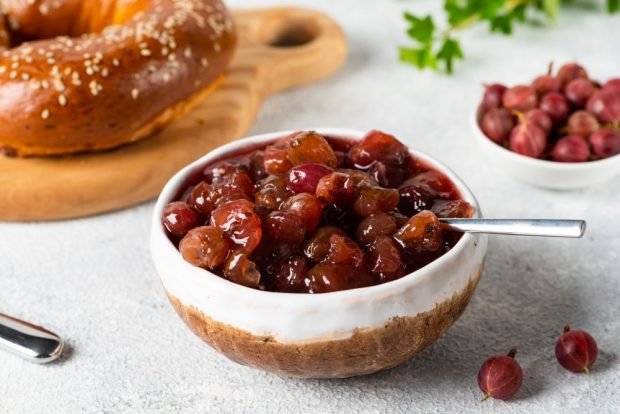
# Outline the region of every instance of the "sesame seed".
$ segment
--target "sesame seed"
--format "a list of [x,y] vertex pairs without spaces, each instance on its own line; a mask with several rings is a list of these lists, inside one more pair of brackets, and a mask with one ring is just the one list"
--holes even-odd
[[64,107],[65,106],[67,105],[67,100],[66,96],[61,94],[60,96],[59,94],[58,100],[59,104]]
[[50,115],[50,111],[48,109],[44,109],[41,113],[41,118],[44,119],[48,119]]
[[132,88],[131,95],[134,100],[138,98],[139,94],[139,90],[134,88],[133,90]]

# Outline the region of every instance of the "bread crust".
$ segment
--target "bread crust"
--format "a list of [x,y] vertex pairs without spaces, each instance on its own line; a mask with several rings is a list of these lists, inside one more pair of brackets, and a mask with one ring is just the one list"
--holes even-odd
[[231,16],[220,0],[98,0],[85,2],[74,0],[38,0],[33,3],[13,0],[3,2],[3,13],[8,23],[2,31],[10,44],[21,42],[17,47],[3,49],[0,55],[0,145],[5,152],[19,156],[44,156],[110,149],[144,138],[183,115],[212,90],[224,73],[232,57],[237,41]]

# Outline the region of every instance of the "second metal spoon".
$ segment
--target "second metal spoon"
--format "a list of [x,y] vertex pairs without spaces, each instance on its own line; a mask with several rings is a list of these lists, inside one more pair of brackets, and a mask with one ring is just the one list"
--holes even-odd
[[539,219],[446,219],[442,218],[440,221],[446,230],[465,232],[496,234],[513,235],[534,236],[578,238],[582,237],[586,228],[586,222],[583,220]]

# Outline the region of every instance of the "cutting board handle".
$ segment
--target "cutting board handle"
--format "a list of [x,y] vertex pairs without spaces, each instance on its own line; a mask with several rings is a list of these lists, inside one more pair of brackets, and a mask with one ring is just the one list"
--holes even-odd
[[260,10],[235,10],[235,20],[240,36],[239,58],[246,62],[257,62],[253,67],[259,71],[256,75],[260,78],[264,96],[271,95],[281,90],[322,79],[334,73],[342,66],[347,56],[347,45],[346,38],[340,27],[327,16],[317,11],[298,8],[277,8]]

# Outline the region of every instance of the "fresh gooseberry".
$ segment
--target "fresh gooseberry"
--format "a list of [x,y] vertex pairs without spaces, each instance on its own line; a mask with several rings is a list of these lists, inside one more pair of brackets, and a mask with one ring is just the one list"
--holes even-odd
[[593,337],[587,332],[578,330],[573,332],[568,325],[564,327],[564,332],[560,337],[556,343],[555,352],[556,357],[560,365],[567,370],[578,373],[583,372],[589,374],[592,366],[596,361],[598,354],[598,349],[597,344]]
[[537,107],[538,99],[536,91],[533,87],[525,85],[517,85],[506,90],[503,96],[503,106],[510,111],[518,111],[524,113]]
[[261,220],[255,212],[253,203],[247,200],[242,199],[235,200],[219,206],[212,212],[210,221],[211,225],[218,228],[228,235],[229,239],[235,244],[240,247],[240,251],[249,254],[257,247],[261,239],[262,233]]
[[565,96],[560,93],[556,92],[551,92],[546,94],[542,97],[540,101],[539,108],[546,112],[556,124],[557,123],[564,121],[568,116],[570,112],[570,106]]
[[501,400],[507,400],[513,397],[518,392],[522,385],[523,379],[523,372],[521,367],[514,358],[516,354],[516,349],[512,349],[507,355],[498,355],[488,358],[482,365],[478,374],[478,384],[484,395],[483,402],[490,397]]
[[620,93],[608,89],[606,90],[602,90],[595,92],[587,102],[587,110],[596,115],[599,120],[604,123],[616,123],[620,122]]
[[567,125],[567,132],[572,135],[579,135],[583,137],[587,137],[596,130],[600,127],[600,125],[597,119],[594,115],[589,112],[584,110],[580,110],[575,112],[569,117]]
[[551,151],[551,157],[554,161],[561,162],[587,162],[590,156],[590,151],[588,143],[582,136],[576,135],[569,135],[559,139]]
[[620,94],[620,78],[609,79],[602,87],[602,90],[608,90]]
[[596,89],[590,80],[582,78],[578,78],[569,82],[566,86],[564,92],[568,100],[574,107],[581,108],[585,107],[588,100],[594,93]]
[[179,249],[184,259],[192,265],[206,269],[213,269],[223,264],[227,257],[231,246],[229,241],[218,228],[210,226],[203,226],[194,228],[187,233],[180,242]]
[[550,116],[544,111],[540,109],[533,109],[535,110],[528,111],[525,115],[525,119],[529,122],[534,124],[539,127],[544,131],[549,134],[553,126],[553,122]]
[[372,130],[364,138],[353,146],[349,152],[349,157],[353,165],[359,168],[365,169],[371,166],[372,162],[379,161],[389,165],[403,165],[408,158],[409,152],[405,146],[393,136],[376,130]]
[[610,128],[602,128],[592,133],[589,137],[589,141],[592,147],[592,151],[597,157],[606,158],[620,154],[620,132]]
[[507,89],[503,84],[493,83],[495,84],[485,85],[485,91],[483,96],[482,105],[485,110],[489,110],[501,107],[502,103],[503,95]]
[[569,63],[560,67],[556,76],[562,83],[563,86],[567,85],[571,81],[578,78],[582,78],[587,79],[588,75],[587,71],[581,66],[575,63]]
[[178,201],[169,203],[164,209],[162,220],[162,222],[167,231],[173,236],[177,238],[182,238],[189,231],[193,228],[199,226],[203,220],[200,214],[195,211],[185,202]]
[[537,91],[539,95],[543,95],[549,92],[557,92],[561,91],[562,87],[562,82],[555,77],[548,74],[537,77],[532,83],[532,87]]
[[337,158],[326,139],[315,131],[304,131],[294,136],[290,142],[290,146],[288,152],[288,157],[293,166],[301,164],[312,163],[322,164],[332,168],[336,168],[338,164]]
[[483,115],[480,126],[485,135],[494,142],[501,145],[508,137],[515,124],[514,118],[505,108],[493,108]]
[[547,144],[547,135],[544,130],[532,123],[528,122],[522,122],[515,127],[511,133],[509,144],[511,151],[530,157],[537,158],[541,156],[545,149]]
[[315,194],[318,183],[321,178],[333,172],[333,169],[322,164],[314,163],[298,164],[289,171],[288,182],[293,191],[297,193],[306,193]]

